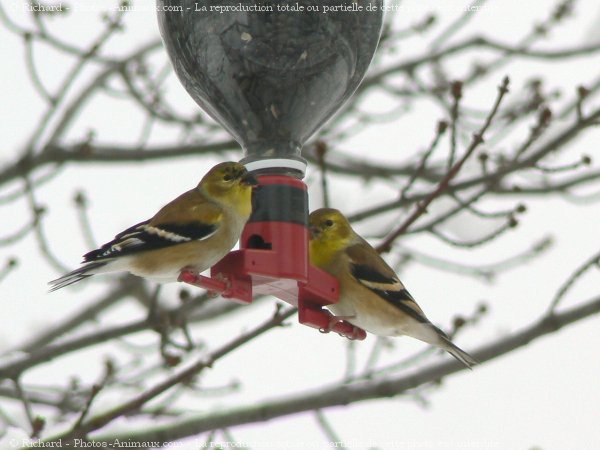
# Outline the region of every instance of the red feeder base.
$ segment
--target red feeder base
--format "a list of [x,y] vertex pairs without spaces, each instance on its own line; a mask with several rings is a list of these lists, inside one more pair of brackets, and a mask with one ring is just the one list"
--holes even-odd
[[[309,265],[309,276],[307,282],[301,282],[291,279],[280,279],[268,277],[254,273],[243,268],[247,262],[252,266],[253,260],[251,254],[255,252],[264,252],[263,259],[269,251],[253,250],[249,249],[232,252],[228,255],[211,270],[212,277],[203,276],[191,271],[182,271],[178,280],[182,282],[214,292],[218,293],[224,297],[242,303],[251,303],[253,292],[257,294],[273,295],[298,308],[298,318],[300,323],[318,329],[323,333],[333,332],[352,340],[363,340],[367,337],[365,331],[343,320],[338,319],[322,307],[337,302],[338,292],[338,283],[335,278],[315,267]],[[230,271],[233,267],[241,271]]]
[[251,304],[254,294],[273,295],[298,308],[299,322],[326,332],[333,331],[350,339],[362,340],[366,338],[365,331],[334,316],[322,307],[338,302],[339,286],[336,278],[308,263],[308,230],[306,226],[307,204],[306,184],[294,177],[278,175],[266,175],[258,177],[261,188],[255,194],[255,209],[241,236],[240,243],[241,250],[231,252],[211,268],[211,278],[188,271],[181,271],[179,281],[219,293],[224,297]]

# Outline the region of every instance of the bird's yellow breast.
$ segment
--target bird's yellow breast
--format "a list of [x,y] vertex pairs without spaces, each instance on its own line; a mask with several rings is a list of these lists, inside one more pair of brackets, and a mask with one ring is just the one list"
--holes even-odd
[[339,251],[343,249],[344,243],[339,240],[321,239],[311,240],[309,246],[309,253],[310,261],[313,265],[323,269],[325,269],[333,262],[334,258]]

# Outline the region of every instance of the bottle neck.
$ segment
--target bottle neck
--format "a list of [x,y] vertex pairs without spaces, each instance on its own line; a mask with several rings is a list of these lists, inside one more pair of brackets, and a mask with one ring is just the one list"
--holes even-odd
[[245,157],[240,162],[245,165],[246,169],[256,175],[272,174],[283,175],[288,175],[300,179],[304,178],[307,165],[306,161],[302,158],[293,159],[289,158],[273,158],[255,159],[251,157]]

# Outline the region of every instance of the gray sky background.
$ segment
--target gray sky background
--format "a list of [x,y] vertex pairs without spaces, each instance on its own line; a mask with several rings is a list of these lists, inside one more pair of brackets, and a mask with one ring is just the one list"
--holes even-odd
[[[372,440],[382,449],[478,449],[600,449],[600,393],[599,320],[596,316],[475,369],[447,378],[442,388],[427,395],[427,408],[408,396],[332,409],[326,413],[337,433],[354,449],[366,449]],[[467,351],[530,323],[543,313],[564,279],[599,247],[599,208],[579,208],[558,198],[528,199],[529,210],[516,230],[504,236],[501,245],[493,245],[470,253],[450,249],[429,237],[409,238],[401,244],[429,254],[458,258],[474,263],[503,259],[548,234],[555,238],[555,246],[541,258],[499,277],[492,285],[411,264],[400,276],[433,322],[447,326],[456,313],[469,314],[478,302],[486,299],[492,311],[476,328],[465,331],[456,342]],[[95,237],[101,244],[126,227],[150,216],[161,206],[196,183],[217,158],[192,159],[121,165],[71,166],[37,192],[40,202],[49,206],[45,226],[53,250],[67,267],[75,268],[86,248],[71,201],[75,190],[83,187],[89,196]],[[221,398],[197,395],[179,399],[181,405],[202,412],[245,404],[334,382],[344,375],[347,341],[295,324],[272,332],[220,362],[202,377],[205,386],[220,386],[236,379],[244,380],[243,391]],[[8,351],[36,331],[78,310],[85,299],[93,299],[108,288],[101,278],[48,296],[46,282],[58,275],[41,257],[34,241],[30,238],[9,249],[0,248],[0,265],[10,255],[18,255],[21,267],[0,284],[0,352]],[[0,26],[0,51],[2,56],[0,110],[0,163],[13,160],[44,108],[29,82],[20,40]],[[424,106],[401,120],[373,127],[342,146],[346,152],[382,161],[402,162],[431,140],[434,123],[441,117],[434,107]],[[490,1],[467,30],[482,32],[502,42],[511,42],[548,14],[553,2],[544,0]],[[81,138],[91,126],[101,142],[134,142],[143,120],[131,104],[108,98],[85,110],[71,139]],[[237,441],[282,443],[278,449],[304,442],[307,448],[321,448],[326,441],[310,413],[231,430]],[[600,56],[592,64],[575,59],[555,64],[521,60],[504,68],[515,88],[542,69],[545,82],[570,94],[576,86],[596,78],[600,72]],[[110,345],[72,355],[28,372],[24,382],[66,385],[71,374],[93,383],[100,372],[104,353],[126,357]],[[598,38],[599,4],[594,0],[579,0],[575,17],[559,28],[539,48],[556,49],[578,45]],[[108,46],[110,54],[121,55],[158,35],[152,0],[134,2],[140,8],[126,17],[127,39],[119,34]],[[393,186],[361,186],[344,179],[330,181],[334,205],[349,214],[380,198],[391,198]],[[273,300],[237,313],[232,321],[211,323],[202,333],[213,348],[272,313]],[[455,0],[404,1],[407,10],[395,12],[395,19],[408,26],[429,11],[437,10],[448,24],[470,2]],[[76,2],[91,10],[75,12],[77,20],[59,21],[63,38],[82,45],[88,42],[102,2]],[[41,48],[35,55],[45,82],[53,89],[73,60]],[[0,209],[0,237],[28,220],[26,204],[21,201]],[[488,110],[500,79],[467,91],[464,101],[471,106]],[[567,307],[598,294],[598,273],[583,278],[562,305]],[[597,130],[574,142],[564,154],[574,160],[586,152],[597,159],[600,138]],[[144,314],[142,308],[126,303],[103,316],[102,323],[121,323]],[[423,343],[400,337],[393,352],[384,355],[382,364],[423,349]],[[196,107],[172,76],[170,97],[182,108],[193,112]],[[21,0],[0,0],[16,21],[27,23]],[[159,127],[152,135],[152,143],[172,143],[176,133]],[[358,367],[364,364],[375,339],[371,337],[358,345]],[[20,405],[0,398],[0,406],[26,424]],[[417,36],[400,49],[408,56],[421,52],[425,44]],[[368,237],[390,224],[363,223],[357,228]],[[0,443],[0,448],[9,448],[9,439],[26,436],[13,428]],[[154,336],[144,335],[126,339],[136,344],[154,343]],[[95,412],[109,406],[116,398],[99,396]],[[319,189],[311,186],[311,210],[319,206]],[[486,202],[489,209],[514,205],[513,201]],[[177,449],[197,449],[199,440],[191,439]],[[172,284],[164,289],[166,301],[178,291]],[[368,104],[369,110],[382,111],[386,103]],[[468,70],[458,65],[452,68],[457,77]],[[1,191],[0,195],[18,187],[16,183]],[[316,179],[310,167],[306,180]],[[240,159],[241,152],[231,154],[229,159]],[[124,418],[115,425],[130,425]],[[463,221],[454,227],[469,228]],[[78,332],[94,329],[90,324]],[[390,215],[390,223],[400,218]]]

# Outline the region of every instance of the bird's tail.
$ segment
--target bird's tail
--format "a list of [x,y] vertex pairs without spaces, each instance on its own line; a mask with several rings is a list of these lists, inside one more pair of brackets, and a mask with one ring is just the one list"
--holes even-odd
[[82,280],[91,276],[100,271],[97,270],[108,264],[108,261],[104,261],[100,262],[91,262],[86,264],[78,269],[72,271],[59,278],[53,280],[48,283],[51,287],[49,291],[50,292],[57,290]]
[[456,359],[465,365],[467,368],[472,369],[472,366],[479,364],[477,360],[469,354],[457,346],[449,339],[447,335],[440,330],[440,342],[438,346],[446,351]]
[[446,351],[463,364],[470,369],[475,365],[479,362],[466,352],[455,345],[445,333],[430,322],[428,321],[419,323],[414,327],[407,334],[415,338],[436,346]]

